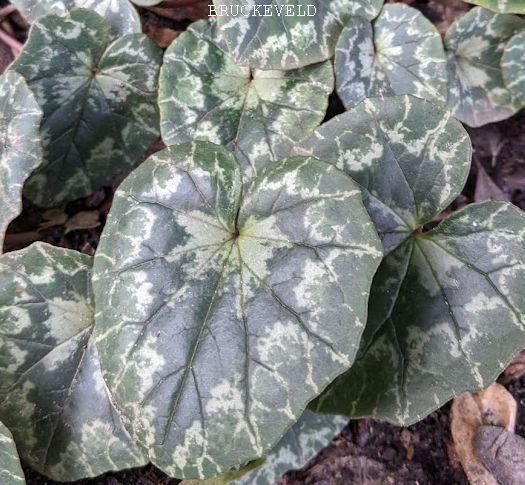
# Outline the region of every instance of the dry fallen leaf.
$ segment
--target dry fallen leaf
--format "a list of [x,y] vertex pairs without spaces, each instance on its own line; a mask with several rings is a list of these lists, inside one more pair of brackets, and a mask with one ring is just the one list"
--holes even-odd
[[65,223],[65,235],[72,231],[82,229],[89,229],[97,227],[101,224],[99,219],[100,215],[98,211],[82,211],[77,213]]
[[476,185],[474,198],[475,202],[488,201],[486,200],[505,201],[510,201],[509,195],[502,190],[492,179],[487,173],[481,163],[476,162],[477,172]]
[[522,350],[512,361],[507,367],[504,372],[504,381],[507,382],[518,379],[525,375],[525,350]]
[[497,479],[498,483],[505,485],[522,485],[525,481],[525,439],[503,428],[494,426],[482,426],[478,428],[474,441],[476,452],[485,466]]
[[158,45],[163,48],[167,48],[180,33],[180,32],[171,29],[166,27],[150,27],[147,32],[147,35]]
[[69,216],[60,208],[52,208],[44,211],[42,215],[43,221],[38,225],[38,229],[41,230],[61,225],[64,225],[67,221]]
[[510,432],[514,431],[516,421],[517,405],[512,395],[500,384],[494,383],[485,390],[477,393],[465,393],[455,398],[452,405],[451,414],[451,429],[456,451],[471,485],[498,485],[498,481],[485,467],[476,452],[474,441],[478,428],[485,425],[499,426]]

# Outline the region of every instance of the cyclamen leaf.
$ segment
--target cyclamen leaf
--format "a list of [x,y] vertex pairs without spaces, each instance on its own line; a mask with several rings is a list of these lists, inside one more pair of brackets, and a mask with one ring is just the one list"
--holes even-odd
[[1,136],[0,145],[0,254],[2,250],[5,233],[10,222],[18,216],[22,209],[22,189],[25,181],[31,173],[42,161],[42,153],[39,129],[42,113],[34,97],[21,76],[15,73],[6,73],[0,77],[0,130]]
[[11,434],[4,424],[0,423],[0,480],[3,485],[20,485],[26,483],[16,448]]
[[422,227],[447,206],[461,191],[470,167],[470,142],[465,130],[443,109],[417,98],[403,97],[384,102],[369,100],[320,127],[312,138],[301,144],[301,153],[312,154],[342,166],[363,188],[365,203],[381,237],[386,255],[374,279],[369,304],[369,317],[357,361],[349,371],[335,381],[311,407],[317,411],[346,414],[352,417],[370,416],[405,425],[415,422],[459,393],[484,388],[525,344],[525,335],[522,328],[525,303],[522,287],[525,282],[525,217],[517,208],[501,203],[473,205],[447,219],[432,232],[421,232]]
[[502,70],[506,86],[523,107],[525,104],[525,31],[511,38],[506,47],[502,59]]
[[437,106],[425,100],[409,96],[396,96],[383,99],[367,99],[356,107],[332,119],[317,129],[312,136],[299,144],[295,150],[297,154],[310,155],[331,163],[344,170],[362,187],[364,202],[382,240],[384,250],[387,254],[408,238],[421,226],[431,220],[454,200],[463,187],[470,168],[471,148],[469,137],[464,129],[443,106]]
[[507,13],[525,14],[525,0],[466,0],[467,2],[484,7],[498,13]]
[[14,0],[10,1],[15,5],[25,18],[32,22],[36,21],[39,17],[49,14],[65,15],[75,8],[83,8],[92,10],[104,17],[108,21],[111,33],[114,37],[141,32],[141,25],[139,16],[136,10],[128,0]]
[[[385,0],[287,0],[277,3],[266,0],[213,0],[217,13],[217,40],[221,47],[233,57],[239,64],[259,69],[271,70],[276,69],[294,69],[327,60],[333,55],[336,42],[343,26],[352,15],[358,15],[371,20],[377,16]],[[247,9],[259,8],[254,14],[250,9],[250,15],[237,14],[241,8]],[[265,16],[265,6],[273,14]],[[312,11],[308,17],[306,10],[309,6]],[[314,6],[315,14],[311,16]]]
[[233,149],[241,165],[244,178],[251,179],[271,162],[278,160],[289,154],[295,143],[310,134],[322,122],[328,103],[328,97],[333,89],[333,74],[330,62],[326,62],[298,70],[284,71],[252,71],[247,67],[241,67],[215,45],[212,38],[213,23],[202,21],[195,23],[175,40],[167,50],[161,70],[159,103],[161,115],[161,128],[163,139],[167,145],[178,144],[195,138],[229,146]]
[[[380,304],[383,310],[382,320],[374,319],[363,344],[362,354],[350,371],[334,383],[313,407],[328,412],[338,411],[354,417],[366,415],[404,425],[417,421],[453,397],[464,392],[483,389],[491,383],[525,345],[525,294],[525,214],[509,203],[487,202],[468,206],[449,217],[435,229],[411,238],[386,258],[375,280],[375,298],[371,295],[371,305]],[[397,291],[396,298],[387,309],[388,298],[379,296],[381,291]]]
[[340,416],[332,416],[320,415],[307,410],[285,435],[272,451],[268,455],[262,465],[239,478],[230,482],[233,485],[271,485],[277,482],[282,475],[290,470],[302,468],[324,448],[347,425],[348,420]]
[[207,142],[198,141],[169,148],[150,157],[128,177],[118,190],[95,258],[94,287],[97,306],[96,337],[105,379],[134,437],[150,454],[151,461],[171,475],[188,478],[210,478],[266,454],[300,416],[309,401],[352,363],[365,322],[368,288],[381,256],[377,237],[361,201],[360,193],[350,178],[335,168],[313,158],[293,157],[280,162],[254,180],[248,187],[243,187],[238,164],[229,150]]
[[96,13],[76,8],[67,18],[48,14],[33,25],[28,41],[11,68],[23,75],[44,112],[42,131],[45,159],[26,184],[25,195],[38,205],[50,206],[88,195],[135,162],[137,157],[158,137],[158,111],[156,107],[156,89],[161,60],[161,50],[142,34],[129,35],[111,41],[106,21]]
[[445,37],[445,47],[448,53],[449,89],[448,104],[455,117],[470,126],[476,127],[508,118],[517,112],[521,106],[505,86],[500,64],[505,45],[511,37],[525,28],[525,20],[513,15],[496,14],[477,6],[452,24]]
[[22,457],[38,471],[56,480],[71,481],[102,474],[107,471],[144,465],[146,461],[126,432],[114,407],[101,374],[96,348],[90,337],[94,324],[90,281],[92,258],[74,251],[61,249],[41,243],[37,243],[23,250],[3,255],[0,259],[0,406],[0,417],[13,433]]
[[418,10],[403,4],[385,5],[377,19],[372,22],[360,17],[352,17],[342,32],[336,48],[335,63],[337,93],[348,110],[366,98],[389,95],[410,94],[431,100],[445,102],[447,85],[446,62],[444,50],[439,32]]

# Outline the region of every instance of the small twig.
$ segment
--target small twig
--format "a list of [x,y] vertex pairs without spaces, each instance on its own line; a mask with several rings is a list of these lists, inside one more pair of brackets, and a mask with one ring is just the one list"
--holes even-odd
[[22,49],[22,43],[15,39],[10,36],[2,30],[0,28],[0,40],[10,48],[12,52],[15,57],[18,56]]

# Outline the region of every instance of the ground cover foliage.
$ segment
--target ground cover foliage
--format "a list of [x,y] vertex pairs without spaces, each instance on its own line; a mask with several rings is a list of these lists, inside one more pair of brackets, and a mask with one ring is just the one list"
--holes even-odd
[[[525,106],[525,24],[522,1],[481,2],[449,27],[444,38],[422,13],[404,4],[365,0],[316,2],[317,16],[219,17],[195,22],[163,51],[142,32],[137,11],[130,1],[35,1],[15,0],[14,4],[33,23],[26,44],[0,81],[0,245],[9,223],[22,212],[22,196],[45,209],[92,194],[124,171],[132,171],[117,189],[95,256],[38,242],[0,256],[0,402],[2,483],[24,483],[18,458],[53,480],[71,481],[152,463],[171,476],[193,482],[269,484],[288,469],[302,466],[337,434],[349,418],[372,417],[401,425],[417,422],[458,394],[487,387],[525,345],[525,213],[509,202],[480,202],[441,217],[465,186],[473,152],[467,128],[507,119]],[[323,123],[334,89],[347,111]],[[160,136],[166,146],[134,168],[140,156]],[[216,0],[215,6],[240,7],[244,2]],[[153,6],[160,2],[137,0],[136,5]]]

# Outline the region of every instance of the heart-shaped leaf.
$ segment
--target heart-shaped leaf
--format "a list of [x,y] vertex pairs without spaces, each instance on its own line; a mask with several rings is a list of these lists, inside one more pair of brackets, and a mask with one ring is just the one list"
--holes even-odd
[[508,13],[525,14],[525,0],[464,0],[470,3],[474,4],[499,13]]
[[136,10],[128,0],[12,0],[11,2],[16,6],[23,16],[32,22],[36,21],[39,17],[49,14],[65,15],[75,8],[83,8],[92,10],[105,17],[109,24],[111,34],[116,37],[118,36],[141,32],[141,26],[140,19]]
[[353,362],[365,320],[369,286],[381,255],[375,231],[362,205],[360,192],[350,178],[336,168],[313,158],[293,157],[274,165],[247,186],[242,185],[239,165],[230,151],[207,142],[198,141],[169,148],[150,157],[128,177],[118,190],[95,258],[94,285],[97,308],[96,337],[105,379],[135,438],[149,451],[152,462],[173,476],[206,479],[266,454],[300,416],[309,401]]
[[525,29],[525,20],[513,15],[497,14],[477,6],[452,24],[445,36],[445,47],[448,52],[449,92],[448,103],[455,117],[470,126],[475,127],[509,118],[520,109],[520,104],[506,87],[504,82],[500,64],[505,45],[511,37],[521,30]]
[[445,54],[439,32],[418,10],[403,4],[385,5],[377,19],[372,22],[358,16],[352,17],[342,32],[336,48],[335,63],[337,93],[348,110],[366,98],[388,95],[410,94],[431,100],[446,102],[447,79]]
[[39,129],[42,113],[34,97],[21,76],[15,73],[6,73],[0,77],[0,148],[0,254],[2,250],[4,237],[8,224],[21,213],[22,205],[22,189],[24,183],[31,173],[42,162],[42,153]]
[[[363,354],[352,369],[320,399],[315,407],[326,412],[338,411],[353,416],[369,415],[404,425],[418,421],[451,398],[468,390],[479,390],[490,384],[525,345],[524,319],[525,305],[523,290],[525,283],[525,217],[521,211],[508,203],[488,202],[469,206],[448,218],[432,231],[414,237],[387,257],[374,282],[376,289],[372,291],[371,304],[381,305],[383,312],[371,321],[372,326],[364,341]],[[380,296],[380,291],[398,291],[395,299]]]
[[92,258],[74,251],[57,248],[41,243],[36,243],[24,250],[3,255],[0,259],[0,406],[0,417],[13,433],[21,456],[38,471],[56,480],[70,481],[101,474],[107,471],[143,465],[146,461],[126,432],[114,407],[101,374],[96,348],[90,337],[94,325],[90,277]]
[[230,482],[233,485],[271,485],[277,483],[281,476],[290,470],[302,468],[322,449],[327,446],[334,437],[341,432],[348,422],[344,417],[336,416],[320,415],[307,410],[301,417],[290,429],[266,458],[263,464],[239,478]]
[[4,424],[0,423],[0,480],[3,485],[22,485],[26,483],[16,448],[11,434]]
[[158,111],[156,107],[156,89],[161,60],[161,50],[143,34],[126,35],[112,42],[106,21],[96,13],[81,9],[74,9],[68,18],[51,15],[43,17],[33,25],[28,41],[11,68],[23,75],[45,114],[41,126],[45,156],[44,162],[35,172],[28,182],[25,195],[39,205],[50,206],[88,195],[95,189],[108,182],[125,168],[130,166],[158,135]]
[[506,86],[522,106],[525,106],[525,30],[511,38],[506,47],[502,59],[502,70]]
[[417,421],[455,395],[465,391],[486,387],[525,344],[524,320],[525,298],[522,289],[525,282],[525,217],[520,210],[506,203],[488,203],[470,206],[455,213],[430,232],[423,232],[422,228],[461,192],[470,164],[470,141],[463,128],[447,111],[417,98],[401,97],[385,101],[368,101],[322,126],[312,138],[301,144],[301,151],[329,160],[343,167],[363,187],[365,204],[381,236],[386,255],[374,279],[369,303],[369,317],[358,359],[350,370],[335,381],[315,403],[312,409],[353,416],[371,416],[404,425]]
[[201,21],[194,24],[177,38],[167,50],[160,76],[160,90],[159,101],[161,117],[161,129],[164,142],[168,145],[177,144],[194,139],[198,139],[229,146],[234,150],[246,179],[252,178],[269,163],[287,156],[295,143],[307,136],[319,125],[325,115],[329,95],[333,89],[333,74],[330,61],[300,69],[287,71],[261,71],[239,66],[216,46],[212,37],[213,23]]
[[213,0],[217,16],[217,41],[239,64],[259,69],[294,69],[327,60],[333,55],[336,42],[343,26],[352,15],[359,15],[368,19],[373,19],[378,15],[384,0],[338,0],[334,1],[318,0],[287,0],[277,3],[267,0]]

